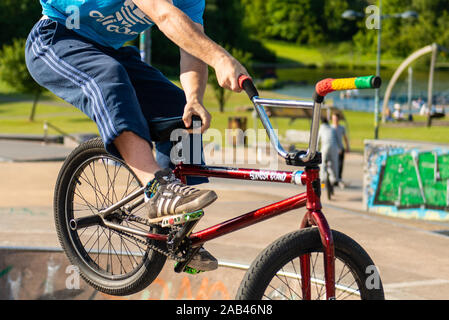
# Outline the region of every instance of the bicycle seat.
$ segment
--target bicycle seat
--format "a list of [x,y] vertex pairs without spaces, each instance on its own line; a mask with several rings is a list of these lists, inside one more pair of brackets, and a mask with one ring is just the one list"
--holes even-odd
[[185,125],[182,119],[182,116],[177,117],[150,120],[149,124],[149,128],[152,141],[170,141],[170,136],[173,130],[179,129],[193,129],[193,123],[199,121],[201,122],[201,119],[197,116],[192,116],[192,125],[188,128]]

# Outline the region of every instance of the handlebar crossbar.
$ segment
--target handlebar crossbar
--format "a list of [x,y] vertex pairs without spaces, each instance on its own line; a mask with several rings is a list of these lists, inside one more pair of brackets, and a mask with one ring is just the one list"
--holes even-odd
[[[320,154],[316,152],[318,145],[318,136],[321,112],[322,105],[326,95],[333,91],[357,89],[364,89],[379,88],[381,85],[381,78],[376,76],[361,77],[341,79],[326,79],[317,83],[313,102],[275,99],[263,99],[259,97],[258,91],[251,78],[243,74],[239,78],[239,87],[244,90],[253,103],[272,144],[280,156],[286,159],[287,164],[299,166],[313,166],[321,163],[321,159]],[[308,109],[312,109],[312,122],[310,131],[309,144],[307,151],[288,152],[284,150],[272,126],[268,116],[263,106],[278,107],[288,107]]]

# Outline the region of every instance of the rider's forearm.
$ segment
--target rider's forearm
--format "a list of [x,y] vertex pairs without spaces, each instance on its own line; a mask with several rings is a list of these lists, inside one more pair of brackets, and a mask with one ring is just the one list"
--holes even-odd
[[186,95],[187,102],[197,102],[203,105],[203,101],[204,95],[206,88],[208,76],[208,69],[206,64],[202,61],[194,57],[181,49],[180,72],[180,81]]
[[221,60],[229,56],[228,52],[205,35],[199,27],[184,13],[166,0],[133,0],[138,7],[149,17],[168,38],[181,48],[195,57],[201,60],[212,67],[219,65]]

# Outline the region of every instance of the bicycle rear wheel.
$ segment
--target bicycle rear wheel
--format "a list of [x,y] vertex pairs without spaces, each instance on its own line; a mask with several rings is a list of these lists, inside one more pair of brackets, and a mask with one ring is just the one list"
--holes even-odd
[[[278,300],[289,300],[304,299],[300,267],[300,256],[310,255],[310,265],[311,277],[310,285],[311,299],[317,300],[326,299],[322,245],[318,229],[313,227],[288,234],[277,240],[263,251],[255,260],[246,274],[237,293],[236,299],[249,300],[269,299]],[[332,231],[335,249],[335,275],[336,299],[357,299],[384,300],[384,295],[381,281],[373,262],[366,252],[353,240],[340,232]]]
[[[95,215],[99,211],[117,202],[141,187],[141,184],[131,169],[121,160],[108,154],[105,150],[101,139],[96,138],[80,145],[68,156],[61,169],[56,184],[54,198],[54,212],[56,229],[60,243],[71,263],[79,268],[80,274],[84,280],[96,289],[102,292],[113,295],[127,295],[138,292],[148,286],[159,274],[166,260],[165,256],[148,248],[148,244],[130,236],[98,224],[73,230],[72,219]],[[126,219],[118,213],[107,218],[118,224],[148,232],[150,227],[142,223],[137,219]],[[133,210],[132,215],[136,217],[146,218],[146,213],[142,205]]]

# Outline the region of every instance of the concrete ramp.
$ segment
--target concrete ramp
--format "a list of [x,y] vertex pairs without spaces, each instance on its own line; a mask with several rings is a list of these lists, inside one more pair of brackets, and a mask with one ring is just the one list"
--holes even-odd
[[120,297],[106,295],[93,289],[79,277],[74,267],[70,263],[61,249],[54,248],[31,248],[1,247],[0,252],[0,300],[45,300],[52,299],[63,300],[67,299],[74,300],[113,300],[117,299],[146,300],[221,300],[234,299],[236,292],[245,272],[245,266],[237,265],[230,263],[220,263],[220,268],[215,271],[198,275],[178,274],[173,271],[173,261],[167,261],[166,265],[155,281],[150,286],[138,293],[130,296]]

